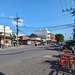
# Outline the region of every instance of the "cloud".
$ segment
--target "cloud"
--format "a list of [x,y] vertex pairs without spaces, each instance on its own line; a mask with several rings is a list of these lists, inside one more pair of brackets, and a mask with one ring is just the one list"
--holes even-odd
[[[19,25],[23,25],[23,20],[21,19],[17,20],[19,21],[18,24]],[[12,24],[15,25],[18,23],[16,21],[12,21]]]
[[0,17],[5,17],[5,13],[3,11],[1,14],[0,12]]

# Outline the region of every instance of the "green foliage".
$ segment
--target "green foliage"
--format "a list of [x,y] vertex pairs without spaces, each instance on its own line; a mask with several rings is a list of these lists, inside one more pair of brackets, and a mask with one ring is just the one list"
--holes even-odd
[[61,42],[65,39],[64,38],[63,34],[57,34],[56,33],[55,38],[57,41],[57,42]]
[[49,42],[50,43],[52,43],[51,39]]

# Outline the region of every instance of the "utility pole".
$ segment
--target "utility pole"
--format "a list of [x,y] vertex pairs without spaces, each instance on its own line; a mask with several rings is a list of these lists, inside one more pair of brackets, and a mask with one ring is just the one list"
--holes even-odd
[[18,46],[18,12],[17,15],[17,26],[16,24],[17,30],[17,48]]
[[[70,9],[66,8],[66,10],[63,10],[62,8],[62,12],[66,12],[67,11],[72,12],[70,13],[74,15],[71,16],[74,16],[74,20],[73,31],[73,39],[75,39],[75,0],[74,1],[74,8],[71,7]],[[75,73],[75,54],[73,58],[74,60],[74,75]],[[70,39],[71,39],[71,38],[70,37]]]
[[[75,8],[73,8],[71,7],[70,9],[66,8],[66,10],[63,10],[62,8],[62,12],[72,12],[70,13],[74,15],[71,16],[74,16],[74,20],[73,31],[73,39],[75,39]],[[74,7],[75,5],[75,0],[74,1]]]
[[[73,39],[75,39],[75,7],[73,12],[72,12],[74,17],[74,21],[73,30]],[[74,7],[75,5],[75,0],[74,1]]]
[[71,36],[70,39],[71,41]]
[[16,32],[17,38],[17,48],[18,46],[18,33],[19,29],[18,28],[18,22],[21,22],[17,20],[21,18],[18,17],[18,12],[17,14],[17,18],[14,18],[14,19],[17,23],[16,25],[17,29],[17,34]]
[[4,28],[4,49],[5,47],[5,35],[6,37],[5,32],[5,25]]

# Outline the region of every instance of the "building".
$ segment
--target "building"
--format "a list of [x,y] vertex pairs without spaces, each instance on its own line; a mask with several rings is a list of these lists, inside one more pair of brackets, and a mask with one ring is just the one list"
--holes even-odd
[[[13,34],[14,39],[12,40],[17,41],[17,35],[15,34]],[[19,41],[20,37],[24,36],[24,34],[18,34],[18,39]]]
[[[17,45],[17,34],[13,34],[13,44]],[[18,34],[18,43],[21,44],[23,44],[19,41],[23,39],[21,37],[25,35],[23,34]]]
[[24,35],[19,37],[19,41],[21,44],[22,45],[26,45],[31,44],[31,41],[29,40],[29,36]]
[[[24,45],[31,44],[30,41],[29,36],[27,36],[23,34],[18,34],[18,38],[19,44]],[[15,34],[13,34],[14,40],[13,38],[13,43],[16,44],[17,44],[17,35]]]
[[73,33],[73,39],[75,39],[75,28],[74,26]]
[[[13,35],[12,34],[12,29],[11,31],[10,26],[5,26],[5,32],[7,36]],[[3,35],[4,35],[4,26],[2,25],[0,25],[0,34]]]
[[38,29],[33,33],[35,34],[42,35],[47,39],[45,40],[50,40],[50,30],[49,32],[47,28],[43,29]]
[[20,36],[19,39],[20,40],[24,40],[29,39],[29,36],[23,35],[24,36]]
[[30,35],[31,45],[38,44],[40,44],[43,38],[44,40],[45,37],[43,35],[33,34]]
[[0,49],[4,44],[4,42],[6,47],[7,47],[11,45],[12,43],[12,31],[9,26],[5,26],[5,42],[4,39],[4,26],[2,25],[0,25]]
[[50,40],[52,41],[56,41],[55,38],[55,34],[51,33],[50,36]]
[[20,35],[18,39],[19,39],[19,43],[21,43],[21,45],[32,45],[39,44],[42,40],[44,37],[43,35],[31,34],[30,36],[22,35]]

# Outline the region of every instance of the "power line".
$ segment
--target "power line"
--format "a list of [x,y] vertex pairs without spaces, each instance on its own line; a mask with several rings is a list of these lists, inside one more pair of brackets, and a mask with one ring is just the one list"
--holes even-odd
[[66,0],[65,0],[66,8],[67,10],[67,4]]
[[31,21],[27,23],[39,22],[44,22],[49,21],[50,23],[51,20],[55,21],[53,19],[61,18],[65,16],[69,15],[71,14],[66,14],[68,15],[63,15],[51,18],[44,19],[37,21],[39,20],[35,21]]
[[59,0],[62,10],[63,8],[61,0]]
[[49,29],[50,31],[54,31],[59,30],[71,28],[72,27],[61,27],[63,28],[59,28],[55,29],[57,28],[53,29]]
[[[71,23],[71,24],[57,25],[57,26],[52,26],[52,27],[49,26],[47,27],[47,26],[46,27],[25,27],[25,28],[28,28],[28,29],[34,29],[35,28],[35,29],[38,29],[38,28],[58,28],[58,27],[63,27],[63,26],[70,26],[70,25],[73,25],[74,23]],[[23,27],[24,28],[24,27]]]
[[2,19],[14,19],[14,18],[2,17],[0,17]]
[[[63,8],[61,0],[59,0],[61,7],[62,11],[64,11]],[[67,15],[64,16],[65,22],[67,25],[66,17]]]
[[18,31],[23,33],[26,34],[26,33],[20,30]]
[[[65,0],[66,7],[66,11],[68,11],[68,7],[67,9],[68,5],[67,7],[67,1]],[[67,15],[68,23],[70,22],[70,16]],[[71,5],[71,0],[70,1],[70,7]],[[72,9],[71,7],[70,9]],[[68,12],[67,13],[68,15]],[[71,13],[71,12],[70,11],[70,13]]]
[[[49,18],[44,20],[39,20],[42,21],[46,21],[47,19],[47,21],[51,19],[51,20],[54,19],[60,18],[71,14],[67,14],[67,15],[58,16],[58,17]],[[15,20],[17,18],[12,18],[4,17],[0,17],[0,18],[5,19],[14,19]],[[31,21],[34,22],[36,21]]]
[[72,7],[72,5],[71,0],[70,1],[70,7]]
[[[73,27],[74,23],[71,24],[59,25],[58,26],[53,26],[53,27],[44,27],[44,28],[48,28],[50,31],[61,30],[61,29],[67,29],[67,28],[70,28]],[[28,31],[26,31],[26,29],[25,29],[26,32],[32,32],[32,30],[34,30],[34,27],[29,27],[30,28],[31,28],[30,31],[28,30]],[[26,33],[23,31],[22,30],[19,30],[20,32],[24,33],[25,35]],[[41,29],[40,26],[39,29]],[[25,28],[26,28],[26,27]],[[27,27],[28,28],[28,27]],[[36,28],[37,29],[37,28]]]

